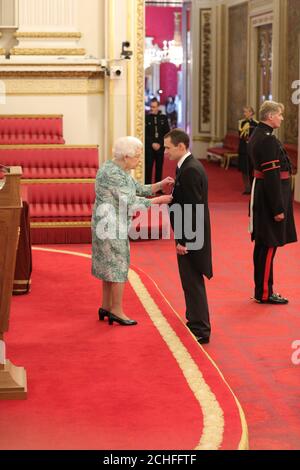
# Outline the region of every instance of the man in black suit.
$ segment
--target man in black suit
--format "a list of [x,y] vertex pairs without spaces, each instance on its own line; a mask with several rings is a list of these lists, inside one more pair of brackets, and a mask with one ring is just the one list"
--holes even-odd
[[204,275],[209,279],[213,276],[212,269],[210,219],[208,205],[208,181],[204,168],[200,161],[194,158],[189,150],[189,137],[182,129],[174,129],[164,136],[165,155],[171,160],[177,160],[176,179],[173,194],[173,199],[170,205],[170,218],[175,237],[177,257],[181,281],[185,297],[187,325],[200,344],[209,342],[211,330],[206,292],[204,280]]

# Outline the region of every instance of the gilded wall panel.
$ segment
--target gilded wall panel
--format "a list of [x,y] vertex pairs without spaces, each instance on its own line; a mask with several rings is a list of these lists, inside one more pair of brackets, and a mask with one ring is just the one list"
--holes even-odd
[[199,95],[200,99],[199,108],[199,133],[209,133],[211,130],[211,94],[212,56],[212,30],[211,19],[212,13],[211,9],[200,9],[200,49],[199,86]]
[[286,104],[285,123],[285,142],[296,144],[298,143],[298,113],[299,109],[298,105],[292,103],[291,98],[292,94],[294,91],[291,87],[293,81],[300,79],[299,70],[299,53],[300,55],[299,46],[300,24],[300,17],[299,0],[288,0],[288,26],[287,31],[289,32],[288,37],[288,54],[287,52],[288,59],[286,93],[286,99],[285,106]]
[[238,122],[242,115],[243,107],[248,104],[253,105],[252,103],[246,103],[247,99],[247,43],[248,21],[248,3],[244,3],[239,5],[229,8],[229,41],[228,45],[229,49],[228,54],[229,59],[228,64],[228,116],[227,127],[229,131],[237,130]]
[[102,79],[89,80],[85,78],[67,78],[63,79],[58,77],[54,78],[48,78],[45,76],[42,78],[38,78],[34,77],[30,78],[2,78],[6,88],[6,95],[70,95],[74,94],[79,95],[100,94],[104,94],[104,84]]

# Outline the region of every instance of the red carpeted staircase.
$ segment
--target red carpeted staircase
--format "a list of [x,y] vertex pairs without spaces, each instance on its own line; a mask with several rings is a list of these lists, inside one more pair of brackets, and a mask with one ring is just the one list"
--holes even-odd
[[63,115],[50,115],[46,116],[32,115],[2,116],[0,118],[0,164],[7,166],[21,166],[23,171],[22,182],[23,196],[28,201],[30,208],[30,218],[32,243],[87,243],[91,241],[90,221],[95,197],[94,186],[95,177],[99,166],[98,146],[88,145],[64,145],[63,130]]

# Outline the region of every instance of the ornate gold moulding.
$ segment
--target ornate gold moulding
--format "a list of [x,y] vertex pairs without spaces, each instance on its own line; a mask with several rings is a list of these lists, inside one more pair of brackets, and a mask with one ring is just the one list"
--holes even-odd
[[4,71],[0,70],[0,76],[3,78],[16,78],[14,79],[23,78],[74,78],[97,79],[104,79],[104,73],[100,71],[71,71],[73,70],[67,71],[34,71],[30,70],[26,71]]
[[21,76],[16,73],[11,77],[1,75],[1,71],[0,74],[5,85],[7,95],[100,95],[104,93],[104,80],[101,78],[91,79],[85,76],[81,77],[69,75],[65,76],[57,75],[48,75],[42,74],[41,77],[35,76],[33,77],[28,74]]
[[47,56],[84,56],[86,53],[85,49],[81,48],[26,48],[13,48],[10,52],[11,55],[40,56],[38,55]]
[[61,38],[66,39],[64,38],[75,39],[80,39],[83,35],[79,32],[17,32],[13,34],[15,38],[53,38],[57,39]]
[[211,141],[211,137],[207,135],[197,135],[193,136],[193,141],[200,142],[209,142]]

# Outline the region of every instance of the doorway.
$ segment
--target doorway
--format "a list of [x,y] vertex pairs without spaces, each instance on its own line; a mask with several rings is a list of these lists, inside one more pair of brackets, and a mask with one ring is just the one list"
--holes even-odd
[[190,133],[191,129],[191,88],[192,72],[191,49],[191,1],[151,1],[146,0],[145,4],[146,12],[145,17],[146,21],[145,54],[144,68],[145,72],[145,111],[149,113],[151,99],[157,98],[160,105],[160,111],[168,117],[170,128],[179,127]]

